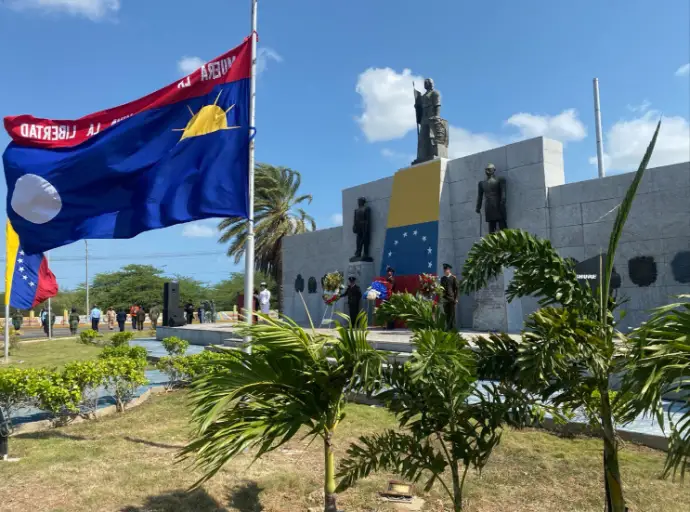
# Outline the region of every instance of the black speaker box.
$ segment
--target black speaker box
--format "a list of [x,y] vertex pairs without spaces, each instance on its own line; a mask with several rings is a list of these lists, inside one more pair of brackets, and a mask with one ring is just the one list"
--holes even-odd
[[185,325],[185,320],[183,311],[180,305],[179,286],[178,282],[164,282],[163,305],[163,326],[172,327],[182,326]]

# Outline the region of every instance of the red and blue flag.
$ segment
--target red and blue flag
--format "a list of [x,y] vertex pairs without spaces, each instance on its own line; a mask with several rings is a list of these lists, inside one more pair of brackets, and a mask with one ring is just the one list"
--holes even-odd
[[130,238],[146,231],[211,217],[248,217],[249,107],[251,60],[251,39],[247,38],[241,45],[202,66],[186,77],[136,101],[70,121],[44,119],[23,115],[4,118],[5,128],[13,140],[2,155],[8,191],[6,211],[26,254],[37,254],[83,239],[111,239]]

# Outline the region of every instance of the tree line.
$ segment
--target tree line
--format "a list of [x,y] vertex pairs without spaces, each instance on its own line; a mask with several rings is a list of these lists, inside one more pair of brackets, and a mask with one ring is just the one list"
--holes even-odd
[[[130,264],[112,272],[99,273],[94,276],[89,289],[89,298],[90,306],[97,305],[102,309],[110,307],[127,310],[134,304],[140,305],[147,311],[155,305],[163,307],[163,287],[165,282],[176,280],[179,284],[181,306],[189,302],[197,306],[204,301],[213,300],[217,311],[231,311],[237,303],[238,296],[244,293],[244,273],[232,273],[226,278],[214,284],[206,284],[191,277],[180,275],[173,277],[166,277],[162,269],[152,265]],[[58,315],[64,310],[75,308],[79,314],[86,314],[86,289],[83,283],[75,288],[62,290],[51,300],[51,307]],[[273,296],[277,296],[276,281],[263,273],[256,273],[255,282],[266,281]],[[41,303],[35,310],[47,306]]]

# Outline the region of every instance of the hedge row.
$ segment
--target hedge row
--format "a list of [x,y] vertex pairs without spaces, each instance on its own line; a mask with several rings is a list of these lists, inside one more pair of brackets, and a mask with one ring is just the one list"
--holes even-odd
[[52,420],[58,423],[64,423],[77,416],[92,417],[95,413],[98,402],[98,388],[104,388],[115,398],[117,410],[123,411],[127,403],[133,399],[137,388],[147,382],[144,372],[146,365],[146,350],[141,347],[131,347],[124,345],[116,347],[109,346],[104,348],[96,361],[77,361],[67,364],[62,370],[56,371],[30,368],[26,369],[12,368],[0,371],[0,407],[6,418],[11,420],[23,407],[35,407],[49,414]]

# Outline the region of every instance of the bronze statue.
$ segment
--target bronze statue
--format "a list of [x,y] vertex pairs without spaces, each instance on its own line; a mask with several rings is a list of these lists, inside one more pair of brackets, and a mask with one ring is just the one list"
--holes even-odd
[[356,233],[356,251],[354,256],[349,260],[352,262],[361,261],[365,261],[369,262],[374,260],[369,255],[369,251],[371,224],[370,220],[371,216],[371,210],[366,204],[366,200],[363,196],[358,199],[358,207],[354,212],[353,233]]
[[414,164],[442,157],[447,159],[448,135],[448,122],[440,117],[441,103],[441,97],[440,92],[434,89],[434,82],[430,77],[423,82],[426,92],[422,94],[414,88],[415,102],[415,108],[418,134],[417,157]]
[[484,205],[485,220],[489,223],[489,232],[492,233],[498,230],[507,229],[506,200],[506,185],[505,178],[495,176],[495,166],[492,164],[488,164],[485,170],[487,178],[486,180],[479,182],[476,208],[476,212],[480,215],[483,197],[486,197]]

